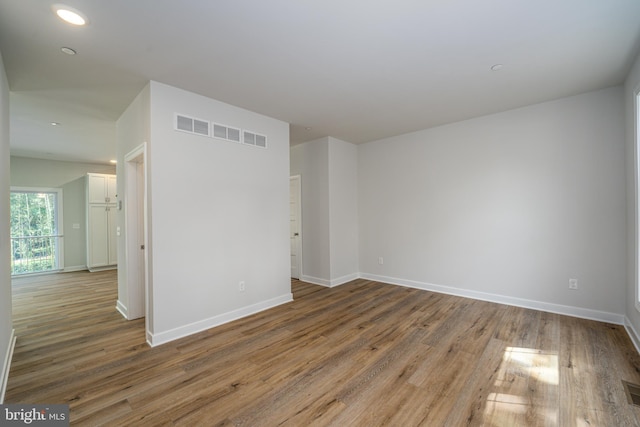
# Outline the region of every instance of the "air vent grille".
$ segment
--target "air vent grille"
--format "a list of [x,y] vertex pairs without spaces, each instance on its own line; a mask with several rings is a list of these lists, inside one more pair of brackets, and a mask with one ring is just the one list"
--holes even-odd
[[244,134],[244,143],[248,145],[255,145],[255,134],[245,131]]
[[195,118],[181,114],[175,113],[175,130],[224,140],[262,148],[267,148],[267,137],[261,134],[221,124]]
[[213,136],[217,138],[223,139],[235,142],[240,142],[240,135],[241,131],[238,129],[219,124],[213,124],[214,131]]
[[188,117],[184,116],[177,115],[176,128],[178,130],[189,132],[193,132],[193,119]]
[[256,134],[255,143],[255,145],[262,148],[266,148],[266,136],[262,135]]
[[214,125],[214,134],[213,136],[218,138],[227,139],[227,128],[221,125],[215,124]]
[[209,122],[194,119],[194,133],[205,136],[209,136]]
[[241,132],[240,129],[231,128],[227,128],[227,139],[228,139],[235,142],[240,142],[240,136]]
[[263,135],[248,131],[245,130],[243,133],[243,140],[244,144],[251,145],[263,148],[266,148],[267,144],[267,137]]
[[210,136],[210,123],[207,121],[198,119],[183,115],[176,114],[175,129],[180,131],[206,136]]

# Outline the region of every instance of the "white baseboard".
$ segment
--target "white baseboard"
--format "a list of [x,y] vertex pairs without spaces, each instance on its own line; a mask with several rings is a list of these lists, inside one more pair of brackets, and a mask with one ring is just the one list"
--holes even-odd
[[463,297],[508,305],[531,309],[565,315],[575,317],[621,325],[625,325],[625,315],[595,310],[525,299],[475,291],[409,280],[363,273],[361,273],[360,278],[386,283]]
[[119,300],[117,300],[116,309],[125,319],[129,320],[128,315],[128,310],[126,306]]
[[640,336],[635,329],[630,321],[626,316],[624,325],[627,332],[638,353],[640,353]]
[[329,280],[313,277],[314,276],[301,275],[300,280],[304,282],[313,284],[327,287],[331,287],[331,283]]
[[237,320],[262,311],[293,301],[293,295],[289,293],[278,297],[235,310],[207,319],[159,333],[147,333],[147,342],[153,347],[209,329],[232,321]]
[[113,270],[118,268],[117,265],[109,265],[111,266],[96,267],[86,268],[91,272],[98,272],[102,271]]
[[77,266],[66,267],[62,270],[66,273],[69,272],[83,271],[87,270],[87,266],[85,265],[81,265]]
[[357,272],[334,279],[330,279],[330,280],[318,278],[311,276],[302,275],[299,280],[309,283],[327,287],[334,287],[342,285],[361,277]]
[[340,277],[336,279],[332,279],[330,282],[330,286],[333,287],[339,286],[360,278],[360,276],[357,272],[352,274]]
[[16,341],[15,330],[12,329],[11,334],[9,340],[9,345],[6,353],[5,358],[2,364],[2,370],[0,373],[0,404],[3,404],[7,387],[10,368],[14,350]]

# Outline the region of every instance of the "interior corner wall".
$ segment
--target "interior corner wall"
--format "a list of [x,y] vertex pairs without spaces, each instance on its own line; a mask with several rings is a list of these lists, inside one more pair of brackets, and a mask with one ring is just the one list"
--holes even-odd
[[330,252],[330,277],[331,285],[342,284],[358,277],[358,198],[357,181],[358,177],[357,164],[357,145],[329,137],[328,142],[329,214]]
[[[578,313],[619,320],[623,318],[626,282],[626,220],[623,93],[621,86],[588,93],[364,144],[358,146],[360,251],[360,270],[364,277],[416,287],[489,298],[500,296],[515,304],[560,308],[572,307]],[[569,278],[578,279],[579,290],[568,289]],[[379,266],[378,257],[384,257],[384,264]]]
[[[148,159],[153,221],[150,227],[152,242],[153,298],[154,344],[164,342],[287,302],[291,300],[289,222],[289,124],[284,122],[157,82],[150,82],[150,147]],[[177,131],[173,128],[176,113],[246,130],[267,136],[267,149],[225,140]],[[244,291],[240,291],[240,282],[244,282]]]
[[294,146],[290,148],[290,175],[301,175],[302,219],[302,273],[300,279],[309,282],[329,286],[331,281],[330,246],[329,177],[329,140],[327,137]]
[[[149,141],[150,131],[150,85],[147,85],[136,97],[116,122],[117,166],[116,170],[117,180],[117,191],[120,201],[124,201],[124,197],[119,196],[125,194],[125,156],[144,143]],[[136,292],[140,290],[128,284],[128,274],[126,241],[125,213],[127,206],[123,209],[118,211],[117,219],[121,232],[117,242],[118,270],[118,306],[124,316],[130,319],[129,292]],[[152,208],[150,200],[147,200],[147,225],[151,222],[151,213]],[[131,312],[145,312],[144,307],[139,309],[131,308]],[[153,315],[151,307],[147,314],[151,319]],[[147,327],[151,328],[154,322],[147,322]],[[147,277],[148,282],[152,284],[152,277]],[[151,251],[150,247],[146,250]],[[146,332],[154,332],[150,330]]]
[[[115,174],[115,166],[111,165],[61,161],[20,157],[12,156],[10,161],[11,167],[11,186],[23,187],[63,188],[63,219],[64,241],[64,271],[73,271],[86,269],[86,203],[85,177],[87,173],[98,173]],[[78,224],[79,228],[74,228],[73,224]]]
[[636,219],[638,215],[638,192],[635,173],[638,156],[636,149],[636,137],[637,139],[635,120],[640,112],[636,111],[635,100],[635,95],[640,89],[640,55],[638,55],[625,82],[624,89],[625,115],[626,180],[627,196],[627,268],[626,309],[626,317],[635,332],[636,346],[640,340],[640,315],[635,303],[638,299],[637,290],[638,277],[639,243],[637,239]]
[[9,125],[10,121],[9,114],[9,87],[1,55],[0,56],[0,403],[4,402],[4,393],[6,389],[14,340],[12,320],[12,298],[10,268],[10,217],[9,202],[10,180],[10,140]]
[[357,203],[357,146],[330,136],[291,147],[290,175],[301,175],[302,193],[302,269],[301,280],[326,286],[335,286],[354,279],[358,277],[358,226]]

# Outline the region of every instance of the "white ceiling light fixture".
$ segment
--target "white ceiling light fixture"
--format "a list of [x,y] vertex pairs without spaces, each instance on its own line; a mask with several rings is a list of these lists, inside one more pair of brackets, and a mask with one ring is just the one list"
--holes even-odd
[[50,122],[50,125],[53,126],[60,126],[60,123],[58,122]]
[[63,20],[68,23],[75,26],[84,26],[89,22],[87,17],[83,13],[78,10],[66,5],[62,4],[54,4],[52,7],[53,11]]
[[493,71],[498,71],[502,69],[503,68],[503,64],[495,64],[490,67],[490,69]]
[[61,51],[66,54],[69,55],[76,55],[77,51],[69,47],[61,47]]

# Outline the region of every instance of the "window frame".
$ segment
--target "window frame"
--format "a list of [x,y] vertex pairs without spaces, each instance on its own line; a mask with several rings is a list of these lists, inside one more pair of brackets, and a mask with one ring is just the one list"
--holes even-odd
[[[30,273],[12,274],[12,277],[19,277],[29,275],[48,274],[64,270],[64,243],[63,198],[63,188],[34,187],[12,186],[10,188],[10,193],[56,193],[55,220],[56,232],[55,236],[58,238],[57,245],[57,250],[55,255],[56,259],[56,268],[54,269]],[[10,234],[9,239],[13,238]]]

